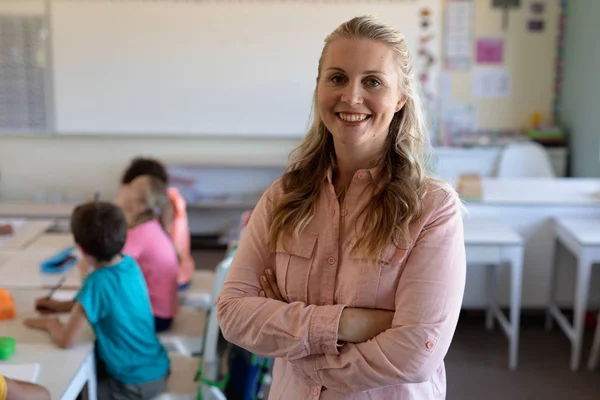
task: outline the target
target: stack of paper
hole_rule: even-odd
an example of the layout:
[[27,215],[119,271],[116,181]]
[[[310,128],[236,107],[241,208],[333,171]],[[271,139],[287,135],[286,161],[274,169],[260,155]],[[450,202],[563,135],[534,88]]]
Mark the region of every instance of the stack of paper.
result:
[[28,382],[36,382],[40,371],[40,364],[36,363],[28,364],[10,364],[0,363],[0,374],[10,379]]

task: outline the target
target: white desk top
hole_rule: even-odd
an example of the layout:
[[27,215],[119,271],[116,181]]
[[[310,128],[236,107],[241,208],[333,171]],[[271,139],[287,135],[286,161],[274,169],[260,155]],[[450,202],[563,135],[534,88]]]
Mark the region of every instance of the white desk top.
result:
[[464,221],[464,229],[465,245],[501,245],[522,244],[522,237],[508,225],[497,220],[493,219],[481,219],[475,218],[471,219],[467,217]]
[[61,203],[55,204],[33,203],[18,203],[0,203],[0,216],[5,217],[18,217],[41,218],[68,218],[70,217],[75,206],[74,204],[67,204]]
[[87,329],[82,340],[73,348],[66,350],[59,349],[52,342],[47,332],[27,328],[23,324],[23,319],[38,316],[33,307],[36,298],[47,295],[47,291],[37,290],[9,290],[14,300],[17,313],[17,319],[6,321],[0,321],[0,336],[10,336],[17,339],[17,345],[14,355],[5,363],[40,363],[40,373],[36,383],[41,384],[49,390],[52,399],[60,399],[63,393],[69,385],[72,378],[82,365],[87,356],[93,351],[93,335],[91,329]]
[[44,233],[27,246],[28,249],[37,248],[52,248],[58,251],[74,244],[73,236],[69,233]]
[[556,218],[556,223],[566,230],[574,237],[576,241],[585,246],[600,246],[600,219],[596,218]]
[[538,179],[514,179],[482,178],[483,199],[480,203],[487,204],[510,205],[585,206],[595,206],[600,207],[600,179],[572,178]]
[[8,238],[3,240],[0,246],[1,249],[20,249],[25,247],[34,240],[52,227],[54,224],[54,220],[28,220],[19,226],[15,233]]
[[[63,274],[46,273],[42,273],[40,267],[41,263],[48,258],[56,253],[60,249],[54,248],[31,248],[16,252],[0,265],[1,286],[6,288],[25,289],[35,289],[50,288],[57,284]],[[79,269],[76,265],[67,270],[67,278],[63,284],[62,288],[77,289],[80,287],[82,282]]]
[[82,366],[87,357],[94,351],[93,342],[89,341],[79,344],[70,350],[62,350],[58,348],[53,344],[27,344],[18,342],[15,352],[11,359],[0,363],[15,364],[23,364],[36,363],[40,364],[40,371],[36,383],[45,387],[50,393],[50,399],[61,399],[64,393],[69,386],[73,378]]

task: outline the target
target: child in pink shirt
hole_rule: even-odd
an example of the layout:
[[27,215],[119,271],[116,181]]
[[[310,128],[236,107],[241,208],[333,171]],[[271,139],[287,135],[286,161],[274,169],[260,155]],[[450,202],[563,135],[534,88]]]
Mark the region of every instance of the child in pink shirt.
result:
[[[167,193],[170,200],[161,216],[162,224],[166,229],[170,236],[179,258],[179,264],[178,284],[180,290],[186,289],[190,284],[195,268],[195,262],[191,255],[191,240],[185,200],[180,193],[177,188],[169,187]],[[121,181],[121,188],[129,185],[133,180],[142,175],[149,175],[158,179],[166,185],[168,185],[169,179],[167,171],[163,164],[159,161],[151,158],[136,157],[132,161],[123,174]]]
[[131,256],[137,261],[144,275],[150,296],[151,305],[155,320],[155,330],[159,332],[169,329],[177,309],[177,284],[179,265],[176,251],[167,232],[160,222],[160,217],[169,201],[166,185],[156,178],[146,175],[134,179],[130,184],[121,188],[117,202],[123,209],[128,221],[129,229],[123,253]]

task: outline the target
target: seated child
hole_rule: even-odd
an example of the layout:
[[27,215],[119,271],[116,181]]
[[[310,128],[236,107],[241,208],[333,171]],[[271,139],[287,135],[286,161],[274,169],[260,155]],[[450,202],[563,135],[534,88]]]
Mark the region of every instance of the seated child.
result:
[[156,335],[148,291],[142,272],[134,259],[121,254],[127,235],[127,223],[123,211],[111,203],[91,202],[79,206],[74,210],[71,221],[71,228],[76,245],[88,264],[95,269],[85,279],[74,301],[64,302],[43,298],[36,300],[36,308],[43,313],[72,311],[66,325],[57,318],[42,318],[26,319],[25,326],[48,331],[53,341],[61,348],[68,348],[75,345],[89,322],[96,336],[96,352],[99,365],[98,374],[105,372],[106,378],[98,380],[98,399],[125,399],[148,400],[164,392],[170,363],[167,353]]
[[19,400],[23,399],[32,400],[51,400],[50,395],[47,389],[37,384],[15,380],[7,378],[0,374],[0,400]]
[[131,256],[137,261],[144,275],[149,293],[157,332],[168,330],[177,311],[177,281],[179,265],[175,248],[168,235],[161,223],[160,217],[169,201],[167,196],[165,184],[158,179],[148,175],[143,175],[133,180],[130,184],[123,187],[117,199],[118,204],[123,210],[127,219],[129,229],[123,253]]
[[[163,224],[168,232],[174,244],[178,254],[180,265],[178,279],[179,290],[182,290],[188,287],[195,269],[195,262],[191,255],[191,240],[185,201],[176,187],[168,187],[168,195],[170,202],[166,208],[162,216]],[[159,161],[149,158],[135,158],[125,171],[121,179],[121,189],[125,186],[130,184],[133,180],[142,175],[149,175],[158,179],[166,185],[168,184],[169,178],[165,167]]]

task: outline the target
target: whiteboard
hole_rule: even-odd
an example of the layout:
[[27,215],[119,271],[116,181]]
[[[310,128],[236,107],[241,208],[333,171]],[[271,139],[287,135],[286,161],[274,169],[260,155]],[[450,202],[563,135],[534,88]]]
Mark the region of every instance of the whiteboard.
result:
[[51,14],[56,131],[66,134],[169,134],[272,137],[302,137],[309,126],[318,59],[326,36],[341,23],[357,15],[371,14],[395,26],[406,35],[408,45],[416,59],[421,34],[420,15],[422,9],[431,10],[431,22],[427,32],[433,36],[427,47],[438,61],[431,70],[430,89],[435,94],[441,50],[441,0],[418,0],[329,2],[309,1],[249,1],[227,2],[179,1],[90,1],[52,0]]

